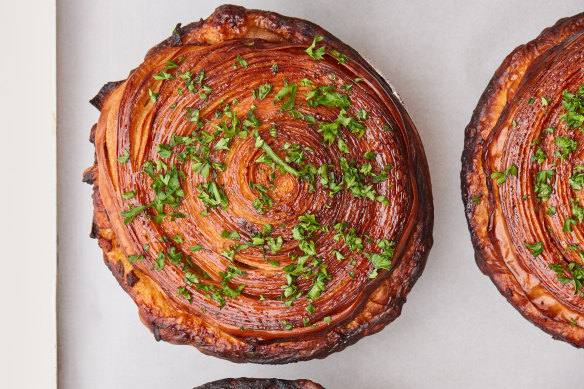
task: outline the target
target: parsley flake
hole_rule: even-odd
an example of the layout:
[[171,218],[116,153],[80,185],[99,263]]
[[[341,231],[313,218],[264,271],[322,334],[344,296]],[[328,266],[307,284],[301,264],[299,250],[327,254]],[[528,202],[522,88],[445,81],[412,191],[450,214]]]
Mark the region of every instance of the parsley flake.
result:
[[308,55],[314,59],[318,60],[322,60],[325,53],[325,46],[320,47],[316,49],[316,44],[324,39],[322,36],[315,36],[315,37],[311,45],[305,50],[304,50]]
[[532,244],[530,244],[526,242],[524,242],[525,247],[526,247],[531,250],[531,254],[535,257],[539,256],[543,251],[543,243],[541,242],[536,242]]
[[244,59],[238,54],[237,56],[237,60],[241,67],[246,68],[248,67],[247,61]]
[[496,183],[497,183],[498,186],[505,182],[509,176],[510,175],[517,177],[518,172],[517,168],[515,164],[511,164],[504,172],[494,172],[490,175],[492,179],[497,179]]
[[122,198],[127,199],[131,199],[135,196],[136,192],[137,191],[129,191],[122,194]]
[[118,162],[123,164],[127,163],[130,157],[130,155],[127,149],[124,149],[121,156],[120,155],[117,159]]

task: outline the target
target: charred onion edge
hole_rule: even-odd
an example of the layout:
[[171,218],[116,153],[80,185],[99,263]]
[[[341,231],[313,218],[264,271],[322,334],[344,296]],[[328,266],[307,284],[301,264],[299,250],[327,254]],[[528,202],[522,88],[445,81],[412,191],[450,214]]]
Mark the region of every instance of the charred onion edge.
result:
[[507,103],[513,101],[517,87],[528,70],[531,63],[548,50],[571,37],[584,31],[584,13],[561,19],[554,25],[543,30],[537,38],[517,48],[507,56],[495,73],[482,95],[474,111],[470,122],[465,131],[464,149],[461,160],[462,164],[461,179],[462,198],[472,241],[475,251],[475,260],[481,271],[490,278],[504,297],[526,318],[534,324],[557,339],[566,341],[577,347],[584,347],[584,330],[573,326],[568,323],[556,321],[546,315],[535,306],[521,288],[520,284],[501,259],[493,255],[494,247],[488,239],[481,238],[481,234],[486,234],[488,227],[480,223],[480,208],[485,206],[486,202],[474,203],[472,197],[488,193],[486,176],[482,169],[481,154],[489,133],[496,127],[499,118]]
[[[248,10],[240,6],[225,5],[217,8],[209,18],[178,29],[182,42],[188,42],[204,27],[211,27],[228,31],[230,39],[243,36],[248,27],[256,27],[273,33],[275,40],[290,41],[309,45],[317,34],[323,36],[322,44],[348,54],[360,63],[386,91],[394,102],[404,122],[408,135],[407,144],[411,153],[410,163],[418,173],[415,178],[420,203],[417,227],[410,237],[410,243],[400,260],[398,284],[390,276],[371,294],[361,310],[329,330],[309,336],[267,344],[246,343],[242,340],[217,330],[198,318],[194,318],[188,323],[177,321],[177,316],[184,316],[158,286],[131,264],[123,254],[113,231],[100,195],[97,177],[99,167],[95,164],[84,172],[84,182],[93,183],[94,214],[91,237],[97,237],[104,254],[104,261],[125,291],[133,298],[138,307],[141,320],[152,332],[157,340],[161,339],[176,344],[191,344],[204,353],[237,362],[248,362],[278,364],[325,357],[333,352],[342,350],[365,336],[378,332],[398,316],[409,292],[423,271],[432,242],[433,208],[429,171],[421,141],[410,118],[398,97],[388,84],[357,52],[317,25],[304,20],[282,16],[276,13],[257,10]],[[91,103],[99,109],[112,90],[122,81],[105,85]],[[174,44],[177,39],[175,34],[148,51],[146,58],[159,50]],[[176,315],[164,315],[160,308],[175,310]],[[90,139],[93,143],[95,126],[91,130]]]
[[195,389],[325,389],[322,386],[312,381],[304,379],[292,380],[286,380],[274,378],[250,378],[242,377],[240,378],[228,378],[210,382],[194,388]]

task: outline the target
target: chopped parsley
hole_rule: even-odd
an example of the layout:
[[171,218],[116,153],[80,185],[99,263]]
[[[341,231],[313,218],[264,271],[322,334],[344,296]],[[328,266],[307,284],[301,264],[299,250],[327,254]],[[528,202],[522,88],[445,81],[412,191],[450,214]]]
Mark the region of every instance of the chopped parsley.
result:
[[576,93],[571,93],[566,90],[563,91],[563,97],[562,104],[563,108],[567,111],[565,114],[559,115],[560,120],[566,122],[567,128],[582,128],[584,121],[584,85],[581,85]]
[[122,198],[127,199],[131,199],[135,196],[136,192],[137,191],[129,191],[122,194]]
[[252,205],[256,210],[259,214],[263,214],[267,212],[267,210],[273,206],[273,200],[268,194],[268,188],[260,184],[256,184],[250,181],[250,188],[255,189],[259,192],[259,197],[255,198],[252,203]]
[[305,50],[304,51],[311,57],[316,60],[322,60],[325,53],[325,46],[322,46],[318,48],[316,48],[316,44],[324,39],[322,36],[315,36],[315,37],[311,45]]
[[199,190],[199,194],[197,197],[204,203],[207,208],[214,208],[219,207],[224,210],[227,208],[229,203],[225,193],[214,181],[208,181],[210,182],[198,184],[197,189]]
[[280,111],[282,112],[293,109],[295,104],[296,95],[298,88],[297,84],[293,83],[289,84],[285,79],[284,81],[284,85],[280,91],[275,95],[274,100],[274,105],[280,101],[285,97],[289,95],[288,99],[282,104]]
[[543,170],[538,172],[535,176],[534,187],[534,192],[537,194],[538,200],[547,201],[552,193],[554,188],[549,183],[555,174],[554,170]]
[[578,143],[572,139],[567,137],[554,137],[554,143],[559,149],[554,152],[554,155],[558,157],[563,161],[570,153],[576,150]]
[[176,68],[178,68],[178,64],[171,60],[167,60],[166,64],[165,69],[168,70]]
[[161,72],[157,74],[152,77],[156,80],[168,80],[176,78],[171,74],[167,72],[163,71],[159,71]]
[[339,64],[345,63],[349,61],[348,60],[347,56],[333,49],[328,52],[336,58],[337,58]]
[[185,297],[185,298],[190,304],[192,301],[192,297],[190,293],[186,288],[187,287],[181,287],[177,288],[177,293],[181,296]]
[[377,246],[381,249],[381,253],[364,253],[364,254],[374,266],[374,270],[369,274],[369,278],[373,278],[377,277],[379,269],[389,270],[391,266],[391,258],[393,257],[395,248],[395,242],[384,239],[378,239],[377,242]]
[[149,87],[148,93],[149,91],[149,96],[152,103],[154,103],[156,102],[159,95],[159,93],[154,93]]
[[569,178],[569,182],[574,190],[577,191],[581,191],[584,186],[584,170],[584,166],[578,166],[573,170],[577,172],[575,173]]
[[130,157],[130,155],[127,149],[125,149],[124,151],[123,149],[122,155],[117,158],[117,161],[120,163],[127,163]]
[[257,90],[258,91],[254,90],[255,94],[254,95],[255,98],[261,100],[265,99],[268,94],[272,91],[273,87],[268,81],[264,85],[260,85]]
[[577,219],[580,224],[584,219],[584,208],[582,207],[578,204],[578,200],[576,199],[577,200],[573,200],[572,212],[572,216]]
[[543,243],[541,242],[536,242],[532,244],[530,244],[526,242],[524,242],[525,247],[526,247],[531,250],[531,254],[535,257],[539,256],[543,251]]
[[124,220],[124,224],[128,224],[129,223],[139,214],[143,211],[149,207],[146,205],[140,205],[142,206],[137,206],[130,209],[121,213],[121,216],[125,218]]
[[240,236],[238,232],[236,231],[229,232],[228,230],[224,229],[222,230],[221,236],[222,238],[227,239],[240,240]]
[[517,168],[515,164],[511,164],[504,172],[494,172],[490,175],[492,179],[497,179],[496,184],[500,185],[506,181],[510,175],[517,177],[518,172]]
[[284,169],[286,172],[291,174],[296,177],[300,177],[300,172],[299,172],[279,157],[272,149],[260,136],[257,130],[254,130],[254,136],[256,140],[255,144],[255,148],[262,148],[266,153],[271,160]]
[[574,284],[574,294],[577,295],[581,290],[583,285],[584,279],[584,267],[574,262],[570,263],[566,266],[560,262],[549,265],[549,268],[553,270],[556,274],[558,281],[564,285],[573,282]]
[[329,107],[339,107],[345,109],[350,108],[350,101],[347,95],[337,92],[331,91],[336,87],[333,85],[326,86],[316,86],[312,88],[312,91],[306,94],[306,99],[308,107],[315,107],[319,105],[323,105]]
[[546,159],[547,157],[545,153],[541,147],[539,147],[534,154],[532,158],[532,161],[536,162],[541,165]]
[[564,223],[563,226],[562,232],[572,233],[571,226],[573,225],[577,225],[578,223],[575,219],[569,218],[567,218]]
[[244,59],[238,54],[237,57],[237,61],[241,67],[246,68],[248,67],[247,61]]

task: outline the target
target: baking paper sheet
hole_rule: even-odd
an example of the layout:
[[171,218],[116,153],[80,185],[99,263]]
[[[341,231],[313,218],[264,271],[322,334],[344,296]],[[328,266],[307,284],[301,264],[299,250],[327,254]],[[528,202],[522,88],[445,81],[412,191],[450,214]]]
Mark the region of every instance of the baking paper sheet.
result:
[[237,4],[308,19],[326,28],[363,55],[390,80],[404,100],[425,145],[431,173],[435,205],[434,245],[425,271],[408,298],[401,316],[383,331],[325,359],[280,366],[236,364],[204,355],[192,347],[158,343],[139,320],[136,306],[107,269],[96,241],[89,238],[92,213],[91,187],[81,182],[82,171],[93,163],[93,147],[88,141],[89,131],[99,114],[88,102],[105,82],[122,79],[140,63],[148,49],[169,35],[178,21],[185,24],[208,16],[220,1],[140,1],[60,0],[58,6],[59,287],[59,375],[61,388],[189,388],[218,378],[246,376],[313,379],[328,388],[521,388],[580,387],[584,381],[584,353],[565,343],[556,341],[521,317],[476,266],[461,200],[459,175],[464,129],[483,89],[505,56],[515,47],[530,40],[560,18],[584,11],[582,1],[308,1],[242,1]]

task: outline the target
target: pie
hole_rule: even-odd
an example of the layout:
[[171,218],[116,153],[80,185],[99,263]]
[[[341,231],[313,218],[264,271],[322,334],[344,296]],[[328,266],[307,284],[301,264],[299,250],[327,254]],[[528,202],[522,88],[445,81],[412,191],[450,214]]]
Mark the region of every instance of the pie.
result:
[[558,21],[553,27],[545,29],[536,39],[515,49],[502,63],[482,95],[466,132],[461,175],[463,199],[477,263],[482,271],[489,276],[499,290],[522,315],[555,338],[561,339],[580,347],[584,346],[584,270],[583,265],[584,251],[584,170],[584,13]]
[[106,84],[91,102],[102,112],[89,137],[95,145],[96,163],[85,172],[85,181],[93,184],[94,214],[92,236],[98,239],[106,263],[122,287],[137,304],[141,319],[158,340],[195,346],[202,352],[238,362],[284,363],[326,356],[382,329],[399,315],[407,294],[423,271],[432,241],[433,209],[428,167],[419,136],[402,103],[389,84],[358,53],[321,28],[309,22],[272,13],[222,5],[208,19],[175,29],[171,37],[154,47],[125,80]]

